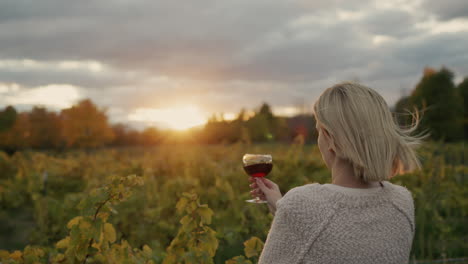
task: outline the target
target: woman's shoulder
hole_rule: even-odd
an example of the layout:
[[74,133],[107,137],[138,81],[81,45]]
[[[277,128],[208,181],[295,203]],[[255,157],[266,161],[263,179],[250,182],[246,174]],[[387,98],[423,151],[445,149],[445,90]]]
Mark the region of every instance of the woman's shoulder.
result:
[[275,218],[282,223],[294,226],[298,233],[307,234],[311,230],[310,226],[316,226],[329,220],[337,208],[337,205],[329,198],[333,198],[328,193],[323,191],[321,185],[317,183],[313,183],[293,188],[286,193],[282,198],[277,201],[277,211],[275,215]]
[[277,203],[277,214],[282,215],[287,215],[296,222],[323,222],[336,212],[342,210],[339,208],[344,208],[356,210],[368,210],[365,208],[379,208],[380,206],[391,205],[398,211],[407,217],[414,233],[414,203],[411,192],[404,186],[385,181],[379,190],[373,190],[363,195],[358,195],[332,190],[325,185],[317,183],[309,184],[293,188],[284,195]]
[[323,190],[322,185],[318,183],[312,183],[301,186],[295,187],[291,189],[279,200],[277,205],[280,204],[286,207],[294,208],[298,206],[301,207],[301,205],[314,206],[318,206],[330,203],[329,194]]
[[395,184],[388,181],[384,181],[384,186],[388,188],[389,189],[394,190],[392,191],[403,196],[410,197],[412,197],[412,193],[411,192],[406,186],[402,185]]
[[394,184],[386,181],[385,186],[389,189],[393,199],[392,200],[395,204],[407,209],[408,210],[414,210],[414,202],[412,193],[406,186],[402,185]]
[[[281,203],[290,205],[293,204],[307,203],[311,205],[328,205],[337,203],[344,206],[351,205],[349,206],[357,205],[362,206],[362,204],[371,204],[392,201],[396,204],[401,205],[407,205],[404,207],[412,207],[413,201],[411,192],[404,186],[392,183],[387,181],[382,181],[383,188],[373,188],[365,190],[348,190],[344,191],[336,188],[330,188],[329,184],[325,184],[313,183],[293,188],[286,193],[283,198],[280,199]],[[341,189],[353,189],[351,188],[341,187]],[[349,199],[351,195],[353,199]]]
[[295,187],[291,189],[285,194],[283,198],[288,199],[299,199],[309,197],[314,197],[314,193],[318,190],[319,190],[321,185],[318,183],[313,183],[309,184],[306,184],[301,186]]

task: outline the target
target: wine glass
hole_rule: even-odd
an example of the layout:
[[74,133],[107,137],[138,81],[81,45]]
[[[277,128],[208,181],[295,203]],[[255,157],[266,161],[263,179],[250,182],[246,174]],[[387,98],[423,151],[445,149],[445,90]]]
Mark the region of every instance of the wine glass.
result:
[[[264,177],[270,173],[272,169],[272,156],[268,154],[245,154],[242,159],[244,168],[247,174],[253,177],[260,177],[258,178]],[[266,201],[262,200],[257,196],[255,199],[247,200],[247,202],[256,203],[266,203]]]

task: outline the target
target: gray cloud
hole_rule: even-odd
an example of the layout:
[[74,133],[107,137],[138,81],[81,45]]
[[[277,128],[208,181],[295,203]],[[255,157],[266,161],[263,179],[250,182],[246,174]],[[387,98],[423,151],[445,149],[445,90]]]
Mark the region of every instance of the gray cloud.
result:
[[[59,71],[51,69],[31,70],[27,71],[23,70],[21,71],[10,69],[0,69],[0,82],[13,83],[17,83],[26,88],[46,85],[51,84],[63,84],[65,83],[80,87],[105,89],[112,88],[116,86],[134,84],[140,81],[142,76],[134,76],[116,73],[114,72],[105,72],[103,73],[99,72],[93,73],[76,70],[72,71]],[[145,77],[148,75],[142,75]]]
[[396,10],[381,10],[373,12],[366,17],[360,21],[360,27],[364,28],[370,33],[378,35],[385,35],[397,37],[405,37],[416,34],[421,33],[420,30],[415,29],[414,25],[417,20],[414,14],[412,14],[408,11],[394,9]]
[[417,25],[435,16],[442,20],[449,20],[468,13],[466,1],[450,1],[441,6],[436,1],[426,0],[418,10],[395,7],[379,8],[376,1],[353,0],[319,1],[253,1],[249,0],[229,1],[122,1],[84,1],[66,2],[57,0],[29,1],[0,1],[0,60],[14,60],[31,59],[43,62],[67,60],[97,60],[108,68],[103,72],[93,72],[76,69],[63,71],[46,68],[31,70],[0,67],[0,83],[17,83],[26,88],[57,83],[70,84],[81,88],[81,93],[103,106],[119,108],[119,115],[138,107],[163,107],[181,103],[201,104],[209,112],[236,112],[242,107],[250,108],[266,101],[278,106],[294,105],[299,99],[312,103],[323,90],[337,81],[357,78],[382,93],[390,105],[398,99],[400,88],[413,88],[425,66],[447,66],[460,75],[468,75],[467,57],[468,29],[454,33],[442,32],[435,34]]
[[468,3],[464,0],[447,0],[443,1],[435,0],[425,0],[422,6],[432,13],[436,14],[440,18],[444,20],[449,20],[454,18],[463,17],[468,17]]
[[468,74],[468,53],[466,48],[468,44],[468,32],[458,32],[456,33],[444,33],[433,36],[424,36],[406,41],[404,46],[397,46],[395,52],[396,58],[400,61],[415,68],[421,68],[427,66],[439,67],[444,65],[465,75]]

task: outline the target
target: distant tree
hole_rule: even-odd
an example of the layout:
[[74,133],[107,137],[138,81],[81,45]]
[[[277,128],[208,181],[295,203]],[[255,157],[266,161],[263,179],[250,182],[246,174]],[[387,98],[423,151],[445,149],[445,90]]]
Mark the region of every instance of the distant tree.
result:
[[91,100],[85,99],[70,108],[61,111],[61,117],[63,124],[62,134],[67,147],[92,148],[102,146],[112,141],[114,137],[113,131],[109,125],[105,111],[98,109]]
[[42,107],[34,107],[29,114],[29,120],[31,129],[30,142],[30,146],[34,148],[58,148],[61,144],[61,122],[59,116],[54,112],[48,112],[46,108]]
[[5,131],[11,128],[14,124],[17,117],[17,112],[15,108],[11,106],[7,106],[3,111],[0,111],[0,132]]
[[315,129],[315,119],[313,115],[307,114],[301,114],[288,118],[287,122],[289,129],[289,135],[290,141],[299,136],[302,137],[305,142],[316,142],[317,133]]
[[[114,138],[111,143],[112,146],[118,146],[135,145],[136,140],[134,136],[133,139],[130,135],[130,128],[126,125],[121,123],[117,123],[117,124],[112,125],[111,129],[113,130]],[[139,139],[139,135],[138,133],[138,137]]]
[[463,137],[462,118],[463,120],[463,102],[458,94],[453,81],[454,76],[452,72],[443,67],[440,71],[435,71],[429,68],[425,68],[425,74],[414,90],[411,96],[411,104],[415,105],[420,109],[427,109],[424,114],[421,124],[421,130],[428,128],[433,138],[439,140],[452,141],[461,140]]
[[269,105],[264,102],[257,113],[245,123],[247,127],[251,136],[252,140],[257,142],[270,141],[274,139],[274,135],[273,134],[275,118],[273,114]]
[[258,115],[264,116],[269,122],[273,121],[275,117],[274,116],[272,112],[271,108],[267,103],[263,103],[259,110]]
[[286,117],[276,117],[274,124],[274,131],[273,129],[274,138],[278,141],[282,141],[284,142],[289,140],[290,130],[290,129],[287,122],[288,118]]
[[410,125],[412,121],[412,116],[406,110],[413,112],[420,111],[421,122],[417,132],[421,132],[425,130],[430,130],[431,138],[436,140],[453,141],[461,140],[463,137],[463,100],[453,81],[454,76],[450,70],[443,68],[438,71],[432,68],[425,68],[423,76],[412,92],[410,96],[401,98],[395,106],[399,123],[406,126]]
[[6,131],[0,133],[0,148],[8,150],[14,150],[23,149],[29,147],[31,142],[31,126],[29,118],[29,114],[27,112],[23,112],[16,115],[15,121],[12,127],[11,127]]
[[122,146],[126,145],[127,126],[121,123],[119,123],[111,126],[112,131],[113,129],[114,138],[112,142],[111,141],[111,145],[116,146]]
[[130,129],[127,132],[126,136],[127,140],[125,145],[129,146],[134,146],[143,145],[143,142],[141,134],[138,130]]
[[244,108],[243,107],[237,116],[236,120],[239,122],[243,122],[247,120],[247,116],[246,112]]
[[463,113],[463,120],[464,134],[464,138],[465,140],[468,139],[468,104],[465,102],[467,102],[468,94],[468,77],[464,77],[466,78],[459,84],[457,88],[458,92],[461,97],[463,101],[464,108]]
[[246,125],[246,121],[248,120],[248,117],[245,109],[243,107],[240,112],[238,114],[236,119],[231,124],[233,132],[232,136],[232,140],[235,142],[240,142],[248,144],[252,143],[251,142],[250,134],[248,129]]
[[220,119],[214,118],[210,118],[205,125],[203,130],[200,136],[202,142],[207,143],[230,143],[235,142],[238,137],[236,133],[234,122],[236,121],[228,121]]
[[141,137],[143,145],[148,146],[152,146],[157,144],[160,143],[161,139],[161,135],[159,131],[156,128],[152,127],[148,127],[150,128],[146,128],[141,134]]
[[[256,114],[251,120],[251,132],[256,140],[257,141],[282,141],[288,140],[289,132],[288,125],[286,121],[287,117],[280,117],[274,115],[271,108],[269,104],[263,103],[259,110]],[[252,132],[252,129],[257,130]]]
[[411,114],[407,111],[414,111],[410,96],[404,96],[399,99],[396,103],[394,109],[395,114],[396,112],[396,116],[398,123],[402,126],[406,126],[410,125],[412,121],[411,118]]

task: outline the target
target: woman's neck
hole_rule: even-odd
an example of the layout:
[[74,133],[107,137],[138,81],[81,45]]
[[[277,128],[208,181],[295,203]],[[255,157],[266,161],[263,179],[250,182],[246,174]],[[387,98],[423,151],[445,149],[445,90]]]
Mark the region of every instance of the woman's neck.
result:
[[346,162],[342,161],[337,161],[332,168],[332,184],[350,188],[372,188],[381,185],[377,182],[365,182],[361,180],[354,176],[353,170],[350,164]]

